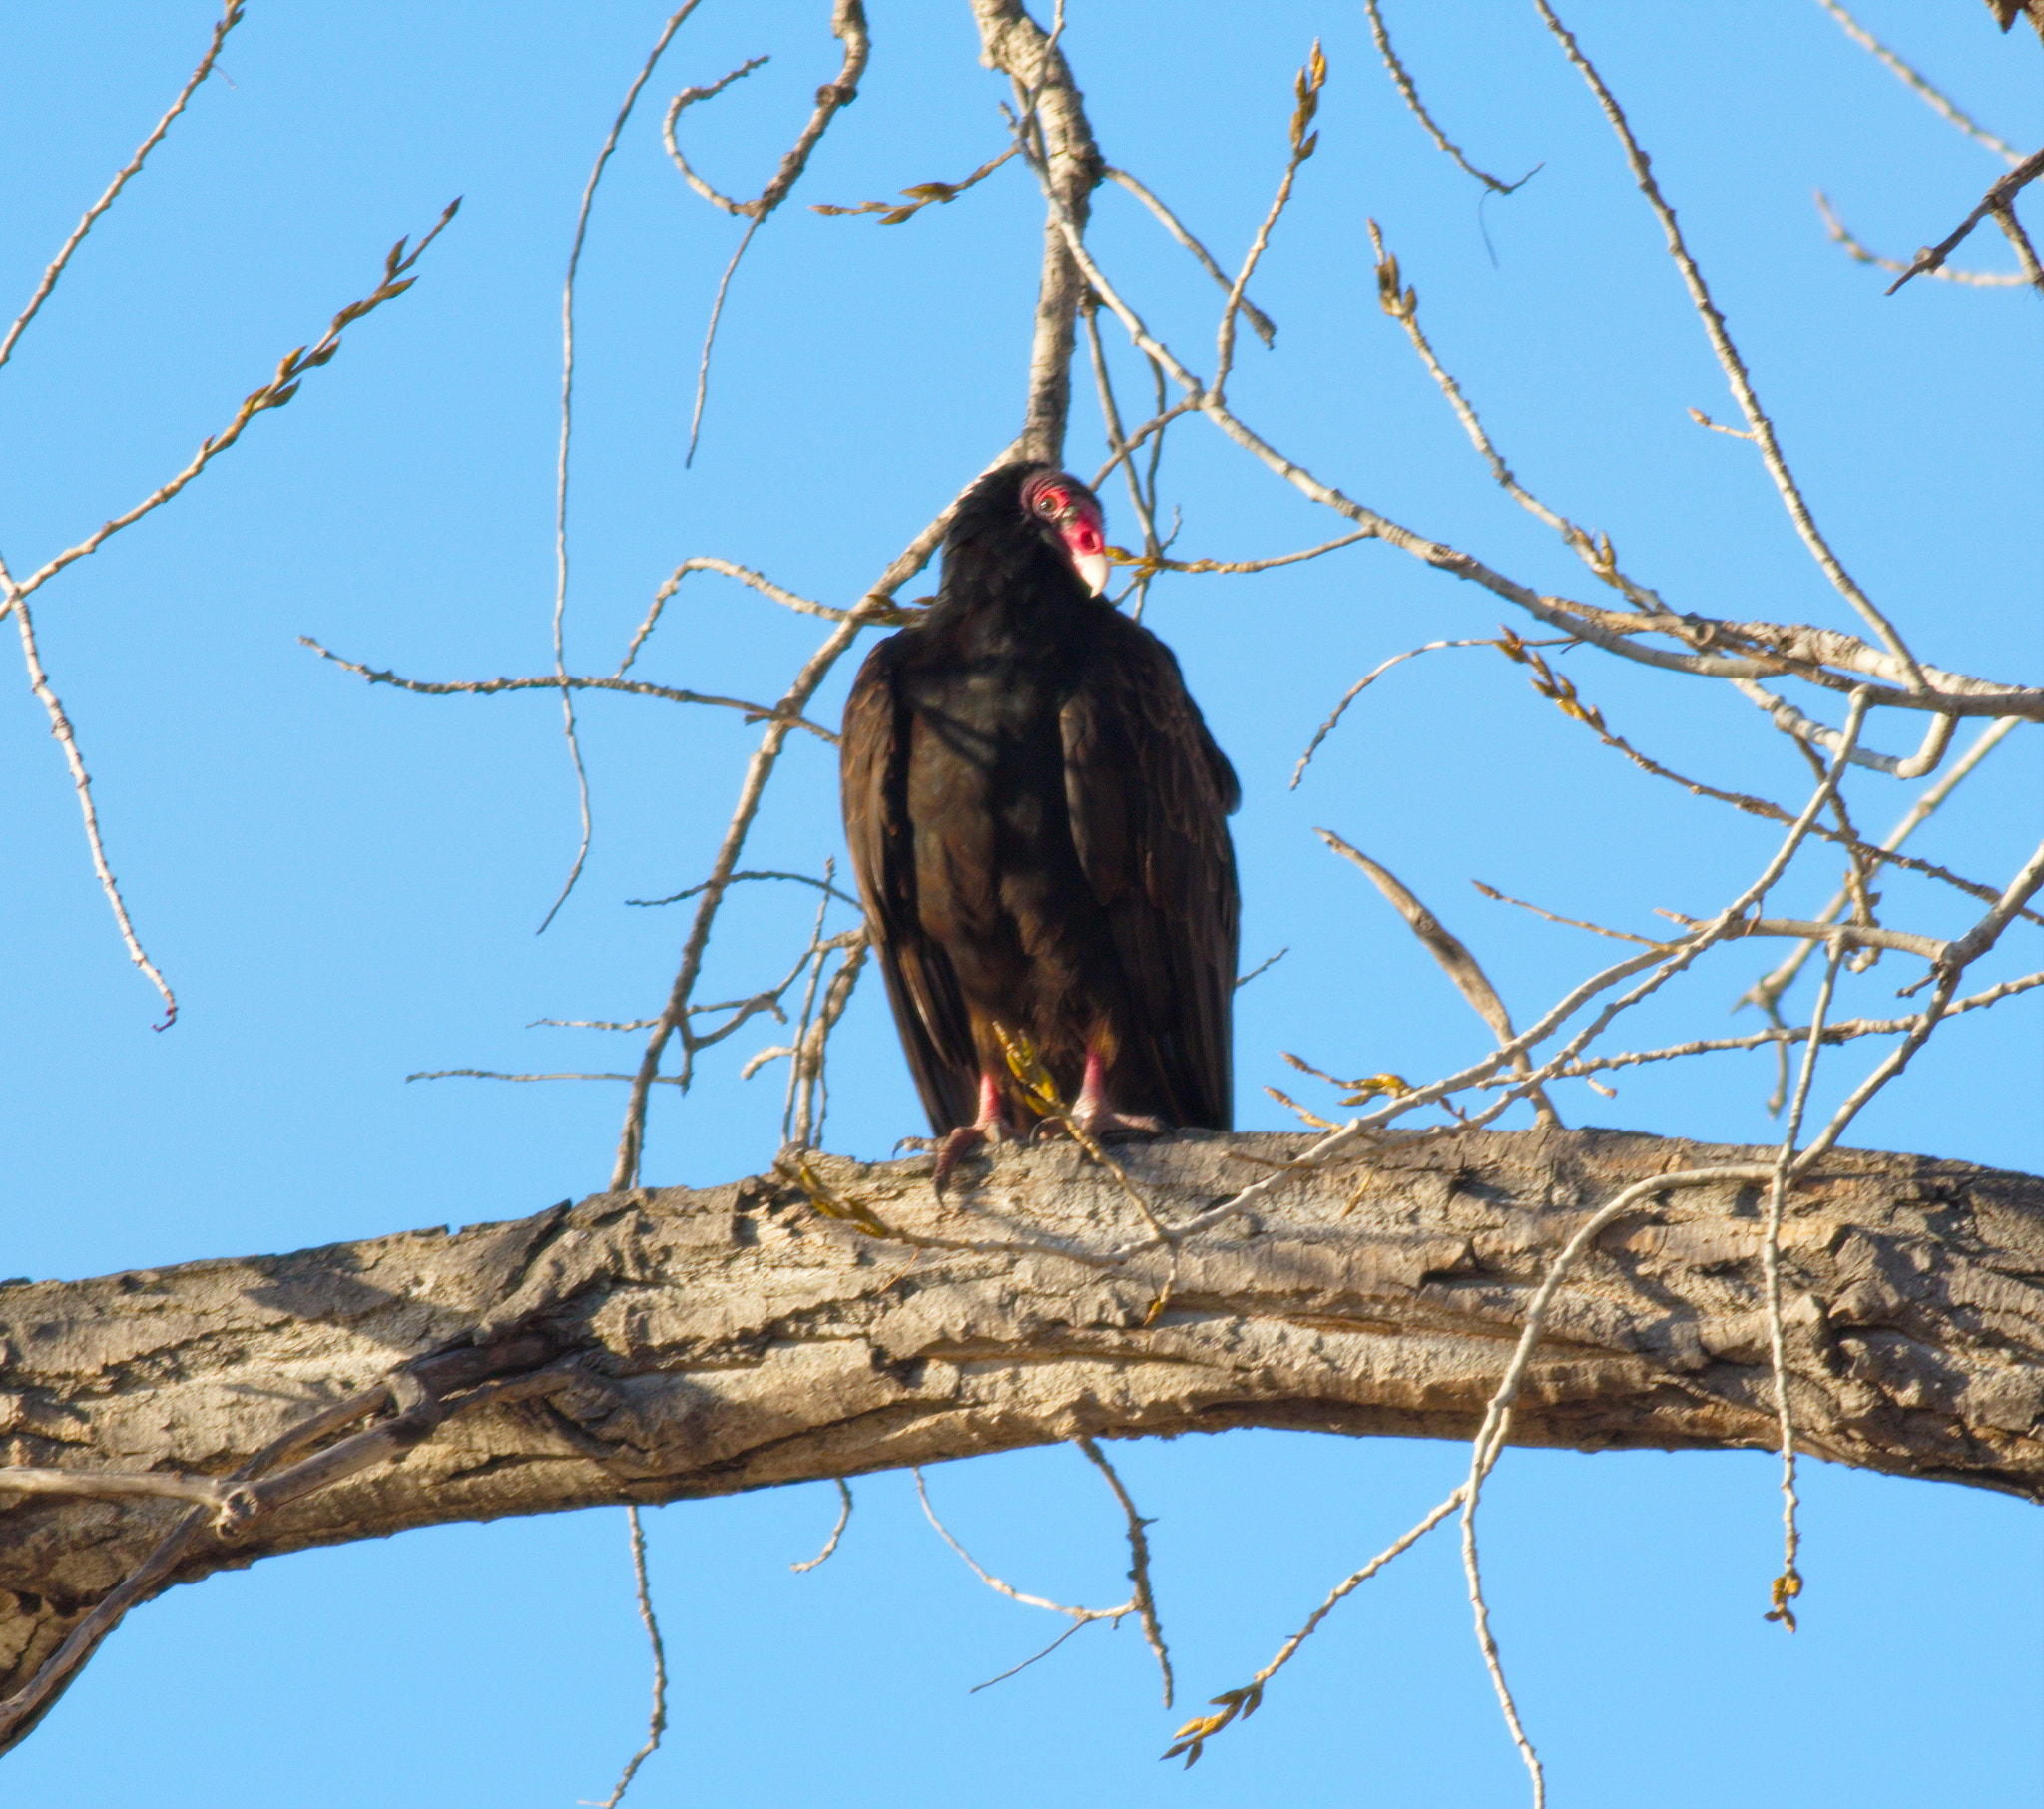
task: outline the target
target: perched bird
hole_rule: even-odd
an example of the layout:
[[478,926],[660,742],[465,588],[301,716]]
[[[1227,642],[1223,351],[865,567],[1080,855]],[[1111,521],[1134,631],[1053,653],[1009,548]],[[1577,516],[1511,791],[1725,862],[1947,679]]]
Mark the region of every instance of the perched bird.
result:
[[1015,463],[990,471],[962,498],[945,541],[940,595],[924,619],[873,648],[847,700],[841,745],[842,798],[850,855],[900,1036],[938,1142],[937,1191],[963,1153],[1037,1122],[1002,1042],[1033,1048],[1073,1122],[1089,1133],[1232,1126],[1231,1032],[1240,906],[1227,819],[1240,788],[1163,643],[1101,598],[1108,571],[1100,503],[1083,483],[1047,464]]

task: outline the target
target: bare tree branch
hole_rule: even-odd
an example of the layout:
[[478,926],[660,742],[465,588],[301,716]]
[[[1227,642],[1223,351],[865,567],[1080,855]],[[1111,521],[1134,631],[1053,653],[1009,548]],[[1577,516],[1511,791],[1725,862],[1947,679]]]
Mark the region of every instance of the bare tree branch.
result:
[[1470,163],[1459,147],[1449,141],[1423,105],[1412,79],[1393,49],[1382,17],[1379,0],[1364,0],[1374,43],[1394,84],[1410,110],[1439,150],[1448,156],[1466,173],[1480,181],[1488,191],[1508,195],[1524,185],[1540,166],[1515,182],[1507,183]]
[[1619,140],[1636,182],[1662,226],[1670,252],[1771,477],[1799,536],[1833,587],[1872,628],[1890,655],[1903,667],[1911,690],[1927,688],[1915,659],[1893,626],[1849,575],[1820,532],[1780,447],[1773,422],[1762,407],[1749,374],[1656,179],[1619,103],[1547,0],[1534,0],[1537,11],[1594,94]]
[[243,18],[246,0],[226,0],[221,18],[215,26],[207,50],[183,89],[126,165],[115,176],[108,187],[89,208],[45,271],[25,308],[0,340],[0,367],[7,363],[17,342],[63,275],[71,259],[99,218],[114,204],[129,181],[137,174],[198,89],[211,74],[227,36]]
[[[1865,859],[1869,875],[1881,865],[1880,855],[1892,854],[1943,801],[2018,724],[2013,717],[1991,723],[1960,758],[1920,796],[1873,852],[1864,856],[1856,845],[1850,851],[1855,860]],[[1766,1010],[1780,999],[1817,944],[1812,938],[1742,996],[1737,1005],[1754,1004]],[[1819,924],[1833,923],[1849,902],[1849,889],[1839,891],[1816,917]]]
[[580,200],[562,291],[561,322],[562,348],[554,530],[556,565],[556,583],[551,626],[554,666],[560,691],[563,726],[577,788],[580,834],[577,852],[560,891],[537,928],[540,934],[547,929],[572,892],[586,864],[593,831],[588,777],[581,750],[571,689],[566,683],[564,622],[569,580],[567,520],[575,357],[574,303],[577,277],[596,190],[640,94],[678,30],[701,0],[688,0],[669,17],[640,71],[633,79],[593,165]]
[[[1117,316],[1136,344],[1168,371],[1187,395],[1171,412],[1200,411],[1225,435],[1310,499],[1344,516],[1364,532],[1448,574],[1476,583],[1572,636],[1639,663],[1702,677],[1758,679],[1787,672],[1843,692],[1863,689],[1860,681],[1802,662],[1800,651],[1821,646],[1828,662],[1879,676],[1892,672],[1912,688],[1872,690],[1867,699],[1877,706],[1915,708],[1941,714],[2011,714],[2044,721],[2044,688],[1998,685],[1953,675],[1935,675],[1936,689],[1924,687],[1926,670],[1909,655],[1873,649],[1848,636],[1801,626],[1725,624],[1699,617],[1625,615],[1534,592],[1457,548],[1423,537],[1348,497],[1278,450],[1235,415],[1148,327],[1098,265],[1054,190],[1046,189],[1047,201],[1088,283]],[[1754,653],[1732,658],[1708,654],[1677,654],[1634,644],[1630,638],[1641,633],[1670,633],[1691,646],[1709,647],[1723,640]],[[1754,638],[1761,632],[1777,635],[1788,645],[1780,652]],[[1132,448],[1163,423],[1162,417],[1128,437]],[[1897,762],[1897,771],[1911,777],[1910,762]]]
[[270,380],[245,397],[233,418],[221,431],[205,440],[187,466],[138,504],[44,563],[27,577],[18,581],[0,571],[0,616],[74,562],[97,551],[107,540],[178,496],[217,457],[237,443],[257,414],[285,406],[294,398],[305,375],[330,361],[338,350],[346,327],[407,291],[416,279],[407,274],[452,219],[461,204],[457,197],[415,246],[407,251],[408,239],[400,239],[387,254],[381,281],[368,295],[340,309],[317,340],[284,355]]
[[833,1479],[840,1498],[839,1514],[823,1546],[813,1559],[790,1564],[789,1569],[796,1573],[804,1573],[818,1567],[833,1555],[847,1527],[852,1510],[853,1500],[849,1486],[841,1476]]
[[[1556,1253],[1582,1238],[1577,1263],[1546,1297],[1546,1342],[1526,1354],[1505,1443],[1768,1448],[1776,1439],[1763,1299],[1761,1199],[1776,1151],[1715,1150],[1627,1133],[1544,1131],[1413,1140],[1187,1133],[1121,1153],[1168,1223],[1188,1232],[1174,1310],[1144,1325],[1168,1258],[1127,1238],[1120,1187],[1065,1145],[1006,1149],[969,1211],[933,1199],[927,1158],[876,1167],[810,1154],[822,1183],[921,1251],[916,1290],[899,1292],[870,1232],[817,1214],[802,1189],[775,1175],[717,1189],[613,1193],[527,1220],[161,1271],[139,1292],[122,1279],[0,1288],[16,1416],[9,1459],[39,1469],[161,1471],[253,1482],[265,1510],[229,1541],[212,1506],[26,1498],[0,1518],[0,1638],[15,1738],[71,1672],[34,1681],[75,1631],[87,1652],[127,1604],[225,1566],[416,1526],[585,1505],[650,1503],[890,1469],[1029,1444],[1251,1424],[1470,1438],[1498,1392],[1500,1333],[1520,1336]],[[1800,1448],[1836,1461],[2044,1496],[2043,1181],[1940,1160],[1834,1149],[1800,1158],[1780,1245],[1794,1296],[1822,1302],[1820,1314],[1785,1321]],[[1684,1190],[1659,1214],[1648,1203],[1674,1170],[1745,1165],[1765,1178]],[[1627,1230],[1583,1231],[1630,1188],[1642,1188]],[[1231,1177],[1235,1150],[1278,1164],[1251,1190]]]
[[1174,1700],[1174,1680],[1169,1655],[1156,1608],[1150,1575],[1150,1556],[1146,1529],[1152,1523],[1141,1516],[1120,1477],[1093,1439],[1083,1436],[1074,1441],[1085,1456],[1101,1472],[1126,1515],[1131,1562],[1129,1577],[1133,1586],[1132,1598],[1146,1638],[1159,1665],[1163,1684],[1163,1706],[1170,1709]]
[[1940,269],[1947,255],[1963,241],[1984,218],[1995,217],[2021,255],[2027,250],[2025,261],[2026,280],[2044,292],[2044,271],[2038,271],[2036,254],[2014,222],[2012,203],[2016,193],[2044,172],[2044,149],[2032,154],[1992,185],[1982,199],[1946,239],[1935,246],[1922,249],[1885,293],[1892,295],[1914,277]]
[[31,690],[43,705],[73,781],[95,874],[131,960],[151,982],[165,1005],[165,1018],[155,1029],[166,1030],[178,1019],[178,1004],[172,989],[139,940],[118,882],[107,859],[90,779],[69,716],[50,682],[36,641],[30,608],[25,597],[17,592],[12,603]]
[[[1233,286],[1232,280],[1198,238],[1194,236],[1173,212],[1140,180],[1128,172],[1108,166],[1102,173],[1104,179],[1115,183],[1137,198],[1158,220],[1175,240],[1185,248],[1223,291],[1228,292]],[[1262,342],[1269,348],[1275,344],[1276,324],[1245,297],[1241,303],[1241,310]]]
[[[1816,190],[1814,197],[1829,237],[1843,248],[1854,260],[1897,274],[1909,271],[1911,264],[1873,252],[1852,235],[1845,226],[1822,190]],[[1921,272],[1940,280],[1973,287],[2020,287],[2032,279],[2025,271],[1987,272],[1954,269],[1946,263],[1934,269]]]
[[1838,0],[1816,0],[1853,41],[1869,53],[1950,124],[2012,165],[2022,162],[2022,154],[1972,119],[1861,24]]
[[722,210],[749,220],[717,288],[702,348],[685,467],[692,465],[701,433],[712,353],[726,298],[739,265],[761,224],[782,203],[803,172],[810,155],[838,111],[853,101],[869,55],[869,33],[860,0],[834,0],[830,32],[844,46],[838,79],[816,89],[813,110],[802,131],[760,196],[742,203],[722,194],[696,174],[677,145],[676,122],[687,107],[715,95],[767,60],[765,56],[753,59],[710,86],[688,88],[674,98],[663,123],[663,140],[673,162],[693,190]]
[[829,217],[844,217],[876,214],[881,217],[878,224],[888,226],[903,224],[928,206],[948,204],[989,177],[1018,154],[1020,147],[1011,145],[1009,149],[986,161],[958,183],[935,181],[913,185],[897,192],[908,199],[905,203],[870,201],[852,206],[810,203],[810,211]]
[[[1473,956],[1393,874],[1330,831],[1319,827],[1315,832],[1335,851],[1361,869],[1399,913],[1468,1003],[1503,1044],[1516,1036],[1508,1011]],[[1557,1126],[1561,1123],[1545,1093],[1536,1086],[1530,1093],[1540,1124]],[[1523,1049],[1514,1060],[1515,1071],[1523,1076],[1531,1074],[1531,1065]]]
[[1070,372],[1077,311],[1085,285],[1065,242],[1066,220],[1082,234],[1093,191],[1105,172],[1074,78],[1061,50],[1016,0],[971,0],[986,65],[1009,76],[1015,87],[1022,143],[1053,198],[1053,218],[1046,220],[1043,270],[1038,296],[1024,425],[1015,446],[1015,457],[1060,464],[1070,404]]
[[616,1809],[642,1766],[659,1748],[667,1726],[667,1674],[664,1643],[651,1598],[646,1562],[646,1550],[640,1509],[636,1504],[626,1508],[638,1612],[649,1642],[653,1667],[652,1698],[647,1739],[627,1762],[611,1794],[590,1809]]
[[743,712],[749,721],[770,720],[801,728],[834,746],[838,739],[836,733],[798,714],[785,714],[768,705],[614,677],[553,675],[524,678],[502,678],[480,680],[428,681],[410,679],[342,658],[305,636],[298,643],[365,680],[421,694],[442,695],[493,695],[532,689],[599,690],[657,697],[675,702],[720,707]]

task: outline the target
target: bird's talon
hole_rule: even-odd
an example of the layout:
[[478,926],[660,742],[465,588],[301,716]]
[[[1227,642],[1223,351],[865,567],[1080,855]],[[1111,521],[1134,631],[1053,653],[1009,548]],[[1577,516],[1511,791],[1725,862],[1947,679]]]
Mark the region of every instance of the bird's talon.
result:
[[938,1143],[931,1145],[937,1148],[938,1157],[933,1177],[935,1195],[941,1200],[944,1196],[947,1183],[960,1158],[981,1145],[996,1140],[996,1134],[991,1134],[988,1127],[973,1125],[954,1130]]
[[1163,1133],[1170,1128],[1157,1118],[1144,1115],[1124,1114],[1105,1109],[1093,1112],[1074,1114],[1075,1122],[1089,1136],[1100,1139],[1124,1135],[1155,1135]]

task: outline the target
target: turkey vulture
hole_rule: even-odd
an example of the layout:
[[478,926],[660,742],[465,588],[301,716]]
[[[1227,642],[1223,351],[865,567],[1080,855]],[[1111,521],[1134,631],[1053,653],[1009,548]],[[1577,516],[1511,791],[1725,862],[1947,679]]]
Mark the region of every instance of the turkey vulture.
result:
[[1210,735],[1167,647],[1100,597],[1108,572],[1100,503],[1083,483],[1047,464],[1013,463],[992,470],[963,496],[945,541],[940,594],[924,619],[873,648],[846,702],[841,748],[842,797],[850,855],[901,1039],[939,1144],[937,1191],[963,1152],[1031,1127],[1034,1113],[1004,1054],[1001,1032],[1032,1045],[1076,1123],[1089,1133],[1232,1126],[1231,1026],[1240,903],[1227,819],[1241,796],[1233,769]]

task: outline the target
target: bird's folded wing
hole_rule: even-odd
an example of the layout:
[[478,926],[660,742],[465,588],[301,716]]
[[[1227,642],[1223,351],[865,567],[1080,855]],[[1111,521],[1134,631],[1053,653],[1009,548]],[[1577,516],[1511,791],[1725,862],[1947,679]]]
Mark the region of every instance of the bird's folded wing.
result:
[[1207,730],[1169,650],[1139,626],[1117,617],[1061,713],[1067,801],[1075,847],[1093,893],[1108,913],[1134,1016],[1130,1032],[1144,1043],[1179,1124],[1227,1129],[1232,1121],[1232,999],[1237,957],[1239,906],[1233,851],[1225,820],[1240,798],[1235,774]]
[[913,837],[906,804],[907,739],[893,679],[894,638],[875,647],[862,666],[845,708],[840,749],[843,812],[852,866],[901,1039],[921,1098],[937,1133],[973,1122],[976,1116],[976,1060],[969,1021],[950,961],[922,932],[916,906]]

